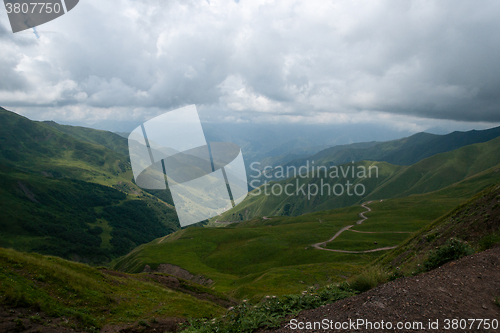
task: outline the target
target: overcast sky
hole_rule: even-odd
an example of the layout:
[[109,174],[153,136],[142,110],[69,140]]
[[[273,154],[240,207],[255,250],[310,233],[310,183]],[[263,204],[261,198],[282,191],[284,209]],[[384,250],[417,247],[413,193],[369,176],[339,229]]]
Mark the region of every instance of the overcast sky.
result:
[[0,8],[0,105],[34,119],[53,119],[60,122],[143,121],[168,110],[196,103],[204,120],[216,122],[388,123],[395,128],[417,131],[436,126],[445,126],[462,129],[491,127],[500,124],[500,1],[351,1],[274,1],[252,0],[229,1],[161,0],[80,0],[80,4],[67,14],[34,30],[12,34],[5,9]]

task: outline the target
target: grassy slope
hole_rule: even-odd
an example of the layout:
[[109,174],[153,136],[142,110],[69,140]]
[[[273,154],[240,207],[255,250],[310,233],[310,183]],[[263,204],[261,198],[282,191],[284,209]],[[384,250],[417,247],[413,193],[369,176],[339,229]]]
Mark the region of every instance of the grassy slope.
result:
[[436,135],[425,133],[418,133],[406,138],[379,143],[367,143],[338,146],[326,149],[313,155],[297,159],[283,165],[299,167],[309,162],[315,161],[315,165],[339,165],[353,161],[369,160],[378,161],[383,161],[397,165],[412,165],[426,158],[442,153],[454,150],[467,145],[486,142],[491,140],[500,136],[500,127],[478,131],[474,130],[466,132],[455,132],[445,135]]
[[[333,179],[328,176],[325,180],[322,173],[322,179],[317,177],[299,178],[291,178],[277,183],[284,187],[290,183],[295,184],[297,179],[307,188],[310,184],[316,184],[320,189],[322,180],[332,185],[339,183],[344,185],[347,180],[356,183],[363,183],[366,188],[366,195],[362,197],[344,195],[339,197],[332,195],[317,195],[310,200],[302,195],[288,196],[284,193],[278,196],[272,195],[265,195],[263,189],[258,197],[250,195],[241,204],[217,217],[220,221],[232,221],[248,219],[255,216],[290,215],[296,215],[309,212],[348,206],[365,201],[400,197],[434,191],[445,187],[477,174],[500,163],[500,137],[487,142],[466,146],[453,151],[436,155],[423,160],[413,165],[405,167],[396,166],[383,162],[368,162],[364,161],[345,165],[343,167],[364,165],[367,169],[371,164],[379,167],[379,178],[353,179],[349,176],[345,178],[341,177]],[[268,187],[274,186],[270,183]]]
[[49,174],[55,177],[67,177],[109,185],[113,184],[117,178],[129,181],[131,177],[131,168],[127,157],[100,145],[80,141],[45,124],[32,121],[28,119],[0,108],[0,162],[7,165],[25,171]]
[[128,142],[127,138],[111,132],[83,127],[77,126],[61,125],[51,121],[46,121],[41,124],[49,126],[74,138],[80,141],[100,145],[125,156],[128,156]]
[[[123,274],[107,274],[103,271],[81,264],[67,261],[54,257],[48,257],[36,254],[27,254],[0,248],[0,304],[9,307],[13,306],[30,307],[54,317],[66,317],[69,321],[65,326],[74,327],[99,328],[106,324],[130,323],[139,320],[149,320],[153,318],[172,317],[209,317],[223,313],[224,309],[213,303],[197,299],[187,294],[169,289],[143,276],[131,276]],[[205,292],[211,292],[208,288]],[[42,320],[39,316],[36,320]]]
[[[114,262],[114,268],[128,272],[140,272],[146,264],[154,268],[161,263],[177,264],[195,274],[201,274],[209,277],[215,281],[215,289],[238,298],[252,298],[256,300],[267,294],[281,294],[302,291],[305,285],[324,285],[331,282],[341,281],[346,277],[359,271],[369,263],[383,254],[383,252],[367,254],[346,254],[323,251],[311,248],[311,244],[328,239],[341,228],[358,220],[358,214],[365,209],[357,206],[318,212],[295,217],[274,217],[268,220],[260,218],[220,228],[189,228],[176,233],[162,241],[158,240],[141,246],[128,255]],[[441,190],[430,193],[375,202],[369,204],[373,211],[365,215],[370,218],[364,224],[356,226],[354,230],[382,232],[378,235],[377,242],[383,246],[396,246],[412,233],[394,237],[393,231],[416,232],[494,182],[500,181],[500,172],[496,172],[496,167]],[[339,249],[339,246],[348,246],[350,250],[364,250],[373,246],[373,239],[367,238],[355,245],[330,243],[333,248]]]
[[446,243],[452,237],[465,241],[477,251],[483,251],[496,243],[500,243],[500,186],[496,184],[481,192],[440,218],[429,224],[410,237],[396,248],[378,259],[375,263],[392,272],[398,267],[399,272],[405,275],[420,271],[424,262],[432,251]]
[[138,245],[177,230],[178,224],[174,209],[168,207],[153,196],[145,194],[139,196],[125,193],[114,188],[97,184],[66,178],[56,179],[20,172],[14,169],[0,166],[0,208],[2,212],[2,218],[0,222],[0,246],[61,256],[61,257],[92,262],[104,262],[115,256],[123,255]]
[[[126,253],[138,245],[178,229],[179,225],[173,206],[143,191],[131,182],[132,174],[128,157],[119,153],[127,149],[126,140],[114,134],[90,129],[35,122],[0,108],[0,205],[3,215],[0,225],[0,246],[61,256],[65,258],[95,262],[106,261],[115,256]],[[104,144],[117,151],[111,150],[98,143]],[[86,142],[77,139],[86,138]]]

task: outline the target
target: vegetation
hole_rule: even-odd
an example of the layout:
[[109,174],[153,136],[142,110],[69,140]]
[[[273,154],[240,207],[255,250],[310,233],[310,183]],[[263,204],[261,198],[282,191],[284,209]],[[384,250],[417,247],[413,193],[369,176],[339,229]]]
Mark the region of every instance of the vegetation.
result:
[[[126,256],[111,263],[115,269],[131,273],[141,272],[147,263],[153,270],[161,263],[175,264],[195,274],[201,274],[215,281],[214,289],[236,298],[257,301],[269,293],[280,295],[299,292],[307,285],[327,285],[333,282],[340,282],[364,269],[372,261],[384,255],[384,251],[364,254],[336,253],[314,249],[311,245],[328,239],[345,226],[352,225],[359,219],[358,214],[365,210],[358,206],[306,214],[295,217],[284,217],[258,218],[217,228],[189,228],[141,246]],[[356,251],[385,246],[397,246],[419,230],[453,209],[490,184],[497,173],[492,170],[435,192],[402,198],[379,201],[370,203],[372,211],[364,214],[369,218],[363,224],[353,226],[352,230],[377,233],[367,234],[345,231],[338,240],[328,243],[327,248],[342,249],[342,245]],[[355,243],[356,236],[365,241]]]
[[[205,318],[224,313],[223,309],[214,303],[197,299],[190,295],[169,289],[146,276],[132,276],[125,274],[111,274],[86,265],[67,261],[54,257],[48,257],[36,254],[27,254],[0,248],[0,305],[11,307],[29,307],[53,317],[64,317],[69,319],[69,326],[84,328],[90,331],[100,328],[106,324],[129,323],[141,320],[149,321],[154,317],[182,317]],[[40,317],[33,316],[32,321],[42,321]],[[204,289],[205,293],[210,293],[209,289]]]
[[451,238],[446,244],[440,247],[436,250],[429,253],[428,258],[424,262],[424,268],[427,270],[431,270],[436,268],[446,263],[474,253],[474,250],[465,242],[455,238]]
[[[346,145],[335,146],[322,150],[311,156],[306,156],[288,161],[284,160],[282,165],[286,168],[292,166],[298,168],[314,161],[316,166],[323,166],[340,165],[352,162],[365,160],[385,162],[395,165],[409,166],[434,155],[454,150],[465,146],[489,141],[500,136],[500,127],[478,131],[474,130],[466,132],[455,132],[445,135],[435,135],[427,133],[418,133],[405,138],[384,142],[357,143]],[[266,177],[272,176],[274,172],[270,171]],[[282,180],[277,177],[272,177],[271,180]],[[265,164],[268,165],[281,165],[279,164]],[[260,180],[266,180],[264,176]]]
[[[267,193],[271,193],[272,186],[283,189],[287,186],[294,190],[302,186],[306,189],[310,186],[320,189],[326,183],[332,187],[338,184],[344,186],[349,181],[354,186],[360,184],[364,185],[366,192],[364,196],[346,195],[337,196],[332,194],[312,195],[309,201],[307,197],[301,194],[287,195],[284,191],[279,195],[266,195],[264,185],[257,189],[239,205],[216,218],[221,221],[240,221],[259,216],[299,215],[305,213],[349,206],[372,200],[407,197],[411,195],[427,193],[439,190],[482,173],[488,170],[493,171],[500,167],[500,137],[490,141],[467,146],[445,153],[435,155],[410,166],[403,167],[389,164],[385,162],[375,162],[363,161],[340,166],[345,169],[355,167],[356,173],[361,166],[367,170],[372,167],[378,167],[378,177],[364,178],[352,177],[351,173],[334,178],[324,177],[324,171],[320,171],[320,178],[317,171],[313,176],[312,171],[307,178],[292,178],[267,185]],[[500,176],[492,171],[490,176],[500,181]],[[485,182],[486,186],[479,190],[483,189],[492,183]]]
[[251,305],[245,300],[239,305],[230,309],[223,317],[215,318],[211,321],[195,319],[190,321],[190,326],[182,332],[187,333],[237,333],[250,333],[262,328],[273,328],[278,327],[281,321],[288,315],[294,315],[303,310],[316,308],[354,295],[358,293],[350,288],[346,283],[339,286],[335,285],[327,286],[318,292],[313,288],[309,288],[301,294],[294,294],[279,296],[266,296],[261,302],[254,306]]
[[[379,177],[363,180],[349,179],[355,184],[362,182],[368,191],[364,197],[346,196],[339,197],[317,196],[305,201],[303,197],[265,196],[250,197],[237,207],[222,216],[189,228],[180,229],[169,191],[143,191],[133,183],[128,158],[123,155],[124,139],[105,132],[48,123],[36,123],[0,109],[0,246],[28,252],[32,251],[95,264],[112,261],[110,266],[122,272],[113,272],[38,254],[27,254],[0,248],[0,304],[11,307],[31,307],[52,316],[68,316],[71,325],[92,331],[106,324],[136,322],[145,327],[157,317],[193,317],[189,332],[249,332],[256,329],[276,326],[285,316],[341,299],[372,288],[386,281],[436,267],[477,250],[484,250],[500,242],[500,187],[490,185],[500,182],[500,138],[432,156],[410,166],[398,166],[384,162],[362,161],[349,165],[379,168]],[[419,149],[434,141],[436,151],[497,135],[494,129],[486,135],[454,136],[442,146],[437,145],[435,136],[422,135],[382,145],[370,144],[355,149],[379,149],[380,156],[387,156],[405,147],[419,158],[429,153],[416,154]],[[179,290],[173,290],[160,283],[163,278],[172,278],[153,271],[165,263],[177,265],[195,275],[201,275],[214,281],[208,288],[178,278]],[[359,251],[398,246],[395,250],[355,254],[317,250],[311,244],[325,241],[341,229],[351,225],[355,225],[325,247],[329,249]],[[223,308],[214,303],[197,299],[191,295],[204,294],[227,301],[232,297],[246,301],[211,322],[205,319],[225,313]],[[364,209],[358,205],[367,202],[372,211],[365,213],[368,218],[363,224],[355,224]],[[319,184],[319,177],[299,178],[299,184]],[[229,224],[218,223],[217,219],[244,222]],[[31,322],[43,322],[42,316],[31,316]],[[279,183],[283,186],[297,180],[290,179]],[[154,273],[143,273],[147,264]]]
[[396,275],[411,275],[425,270],[432,269],[446,262],[471,253],[475,251],[482,251],[500,243],[500,237],[498,237],[500,230],[500,207],[498,203],[500,196],[500,186],[494,185],[474,196],[469,200],[447,214],[429,224],[413,235],[395,249],[378,258],[375,264],[387,271],[397,273]]
[[362,272],[351,277],[348,282],[348,285],[350,288],[359,292],[364,292],[371,289],[376,287],[381,284],[387,282],[389,278],[388,273],[376,266],[370,266]]
[[139,245],[172,232],[180,228],[174,207],[153,194],[145,193],[133,183],[128,157],[121,154],[128,150],[126,140],[112,133],[76,127],[34,122],[0,108],[0,207],[2,214],[0,225],[0,246],[19,250],[60,256],[64,258],[92,263],[103,263],[127,253]]

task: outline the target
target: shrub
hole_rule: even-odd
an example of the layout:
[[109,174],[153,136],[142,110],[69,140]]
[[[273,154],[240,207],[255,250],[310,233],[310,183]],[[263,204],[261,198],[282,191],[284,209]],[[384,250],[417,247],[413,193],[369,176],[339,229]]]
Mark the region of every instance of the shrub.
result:
[[385,272],[376,267],[372,267],[360,274],[355,276],[349,280],[349,285],[352,289],[360,292],[364,292],[378,286],[378,285],[387,281],[389,277]]
[[388,278],[389,281],[393,281],[399,278],[404,277],[404,274],[398,269],[396,270],[389,275]]
[[498,243],[500,243],[500,235],[496,233],[492,233],[485,236],[479,241],[479,250],[482,251],[486,250],[490,248],[494,245]]
[[261,328],[270,328],[277,327],[286,315],[295,314],[302,310],[316,308],[329,303],[355,295],[357,292],[349,288],[345,283],[340,286],[328,286],[323,290],[319,292],[315,292],[314,288],[310,288],[299,295],[286,295],[278,297],[274,297],[267,296],[265,300],[257,305],[252,306],[245,301],[241,304],[229,310],[227,314],[221,318],[216,318],[210,321],[197,319],[191,319],[189,322],[190,326],[182,333],[248,333],[253,332]]
[[446,263],[451,261],[456,260],[464,256],[474,253],[474,251],[467,243],[455,238],[450,238],[446,243],[446,244],[440,247],[436,250],[430,252],[428,257],[424,264],[424,268],[428,271],[436,268]]

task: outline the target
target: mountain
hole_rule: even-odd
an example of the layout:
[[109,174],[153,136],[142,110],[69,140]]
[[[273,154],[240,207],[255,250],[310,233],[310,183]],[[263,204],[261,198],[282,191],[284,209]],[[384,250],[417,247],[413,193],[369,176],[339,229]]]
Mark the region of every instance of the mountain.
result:
[[[483,251],[500,242],[499,197],[500,186],[494,185],[468,200],[464,199],[476,190],[480,177],[476,176],[440,191],[404,198],[368,203],[372,210],[367,215],[368,219],[351,234],[361,236],[363,227],[375,228],[379,242],[391,239],[395,230],[414,230],[397,248],[384,254],[339,254],[306,247],[312,242],[326,237],[348,223],[353,223],[359,210],[354,207],[293,217],[281,217],[270,220],[255,220],[223,228],[190,228],[140,247],[119,261],[119,265],[135,264],[140,270],[147,263],[154,270],[172,259],[215,278],[210,288],[179,277],[159,272],[128,274],[104,268],[95,268],[57,258],[0,249],[0,311],[4,320],[0,325],[4,331],[43,330],[47,328],[93,331],[106,327],[106,331],[122,329],[127,332],[164,331],[191,317],[191,331],[198,332],[225,327],[247,332],[281,322],[281,318],[297,314],[296,309],[318,308],[300,313],[301,318],[322,318],[333,310],[347,318],[351,312],[348,307],[355,303],[372,320],[377,320],[372,309],[389,309],[387,315],[394,313],[410,316],[416,321],[421,320],[421,304],[427,304],[426,310],[454,314],[458,307],[447,298],[451,295],[463,305],[459,309],[464,316],[469,314],[469,300],[474,294],[474,311],[498,312],[495,304],[498,257],[498,248],[456,261],[430,273],[418,274],[417,270],[440,249],[446,247],[450,237],[468,241],[470,250]],[[249,299],[228,312],[224,308],[236,303],[221,292]],[[343,301],[336,301],[390,280],[394,281]],[[393,222],[407,217],[411,224],[391,223],[383,225],[389,211]],[[409,296],[399,290],[414,290],[412,304],[406,304]],[[209,322],[204,318],[199,322],[193,319],[209,317],[222,316]],[[373,264],[385,267],[387,271],[375,271]],[[362,306],[375,301],[386,306]],[[396,304],[388,303],[383,299],[393,299]],[[183,270],[173,265],[178,275]],[[274,256],[264,256],[270,249]],[[333,293],[339,297],[325,298]],[[453,286],[462,286],[454,292]],[[223,273],[232,270],[232,274]]]
[[[406,166],[414,164],[426,158],[437,154],[454,150],[467,145],[486,142],[491,140],[500,136],[500,127],[483,130],[473,130],[466,132],[455,132],[444,135],[439,135],[424,133],[418,133],[406,138],[384,142],[375,142],[337,146],[323,150],[313,155],[301,158],[282,164],[284,168],[291,167],[298,167],[314,162],[316,166],[324,165],[328,167],[334,165],[339,165],[355,161],[367,160],[374,161],[383,161],[392,164]],[[284,178],[276,177],[271,177],[270,180],[279,180]],[[273,171],[271,170],[268,175],[273,176]],[[265,165],[281,165],[268,163]],[[263,169],[264,165],[261,165],[259,169]],[[263,176],[259,179],[266,180]]]
[[122,331],[127,326],[136,326],[128,331],[134,331],[148,326],[161,332],[184,321],[186,317],[200,318],[223,314],[226,307],[231,304],[231,300],[207,287],[182,279],[163,274],[128,275],[103,268],[99,269],[54,257],[23,253],[13,250],[0,248],[0,312],[2,316],[0,327],[1,332],[75,332],[98,332],[105,326],[114,332]]
[[76,126],[61,125],[53,121],[44,121],[43,124],[47,125],[80,141],[103,146],[122,155],[128,156],[128,134],[124,137],[117,133],[113,133],[102,130],[97,130],[89,128]]
[[351,250],[355,251],[397,246],[427,225],[452,210],[492,184],[500,182],[500,173],[493,168],[437,191],[400,198],[368,202],[371,211],[364,214],[369,218],[361,224],[356,224],[360,219],[358,214],[365,211],[363,207],[355,206],[308,213],[298,216],[278,216],[254,219],[238,223],[225,224],[212,222],[211,227],[183,229],[168,236],[140,246],[124,257],[114,260],[111,265],[114,269],[130,273],[141,273],[147,265],[154,270],[162,264],[176,265],[196,275],[204,275],[214,281],[214,289],[239,299],[247,299],[257,302],[267,295],[282,295],[288,293],[300,293],[308,286],[320,286],[343,281],[348,277],[363,270],[374,260],[383,255],[384,251],[361,253],[346,253],[317,250],[312,244],[326,241],[345,227],[352,225],[356,232],[346,231],[337,239],[328,244],[327,249]]
[[19,250],[60,256],[64,258],[95,263],[106,262],[158,237],[164,236],[180,228],[171,197],[163,193],[157,196],[143,191],[132,182],[132,174],[128,155],[121,154],[127,150],[126,140],[113,133],[44,122],[35,122],[4,109],[0,109],[0,208],[2,212],[0,223],[0,246]]
[[[309,174],[298,175],[279,182],[272,182],[253,190],[242,203],[217,217],[220,221],[240,221],[259,216],[288,215],[299,215],[304,213],[349,206],[369,200],[378,200],[431,192],[453,184],[500,164],[500,137],[484,143],[480,143],[462,147],[453,151],[432,156],[410,166],[398,166],[383,162],[374,162],[364,161],[345,164],[328,170],[327,174],[317,168],[309,167]],[[363,195],[346,195],[348,182],[352,185],[351,193],[358,186],[358,192]],[[366,169],[366,177],[359,177],[358,172]],[[341,195],[335,195],[333,190],[336,186],[339,194],[343,191]],[[336,174],[331,175],[332,170],[341,170]],[[293,195],[287,195],[284,190],[288,187],[288,193]],[[314,194],[317,189],[317,195],[307,195],[310,193]],[[273,187],[277,195],[272,194]],[[372,176],[367,172],[372,169]],[[321,188],[325,189],[321,196]],[[348,171],[343,176],[342,171]]]
[[51,174],[55,177],[67,177],[107,184],[109,180],[130,173],[131,168],[126,156],[94,143],[80,141],[65,133],[57,130],[52,125],[36,122],[0,108],[0,163],[17,168],[24,171]]

